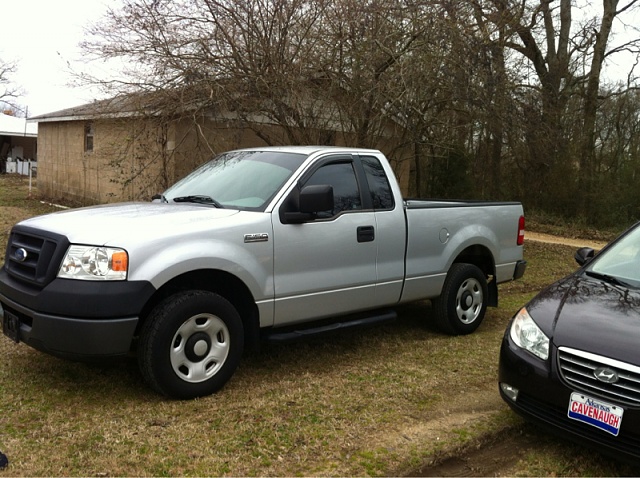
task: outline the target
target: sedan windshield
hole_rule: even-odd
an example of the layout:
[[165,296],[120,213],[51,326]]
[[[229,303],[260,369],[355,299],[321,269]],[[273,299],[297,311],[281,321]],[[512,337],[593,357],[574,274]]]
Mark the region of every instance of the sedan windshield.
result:
[[263,210],[276,193],[291,176],[295,170],[301,166],[307,156],[300,154],[269,151],[234,151],[222,154],[202,166],[168,189],[163,195],[167,202],[174,202],[206,204],[218,207],[258,211]]
[[592,277],[601,278],[605,278],[608,282],[625,286],[640,288],[640,227],[637,227],[624,236],[605,251],[597,256],[595,260],[591,263],[586,272]]

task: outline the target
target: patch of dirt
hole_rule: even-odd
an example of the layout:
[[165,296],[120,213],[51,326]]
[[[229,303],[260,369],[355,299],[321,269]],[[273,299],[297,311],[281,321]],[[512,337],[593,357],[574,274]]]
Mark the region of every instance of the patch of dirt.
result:
[[516,430],[499,435],[479,445],[476,449],[464,450],[460,456],[452,456],[422,468],[411,474],[411,476],[429,477],[433,476],[444,477],[458,477],[467,476],[471,477],[496,476],[513,476],[513,471],[520,460],[524,458],[529,449],[535,447],[536,443],[535,437],[521,433]]
[[539,242],[541,242],[566,245],[578,248],[581,247],[590,247],[597,250],[602,249],[607,243],[605,242],[589,240],[569,238],[555,236],[548,234],[526,231],[525,236],[525,241],[528,240]]

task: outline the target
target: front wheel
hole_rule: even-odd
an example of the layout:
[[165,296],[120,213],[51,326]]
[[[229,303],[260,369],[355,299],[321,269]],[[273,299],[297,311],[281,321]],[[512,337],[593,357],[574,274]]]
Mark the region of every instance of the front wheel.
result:
[[139,367],[146,382],[155,390],[171,398],[188,399],[211,394],[219,390],[231,378],[239,363],[244,345],[244,333],[241,319],[235,308],[224,298],[214,293],[206,291],[186,291],[174,294],[157,305],[153,310],[142,327],[138,352]]
[[443,332],[452,335],[461,335],[473,333],[480,325],[484,317],[487,305],[488,288],[486,278],[482,271],[476,265],[461,263],[457,263],[452,265],[447,275],[440,297],[433,302],[436,323]]

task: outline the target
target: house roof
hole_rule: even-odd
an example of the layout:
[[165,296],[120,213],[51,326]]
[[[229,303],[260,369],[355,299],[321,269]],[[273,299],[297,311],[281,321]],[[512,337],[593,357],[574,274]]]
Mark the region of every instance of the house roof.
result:
[[38,132],[37,124],[27,124],[27,120],[23,118],[19,118],[3,114],[0,114],[0,135],[7,136],[17,136],[30,137],[34,138],[37,137],[37,130]]
[[139,107],[130,96],[126,97],[120,96],[105,100],[97,100],[91,103],[77,106],[28,118],[27,122],[31,123],[88,120],[99,118],[107,118],[126,117],[141,113]]
[[[96,119],[137,117],[142,116],[157,116],[161,114],[167,114],[166,100],[170,92],[158,92],[154,93],[135,93],[119,95],[105,100],[96,100],[90,103],[32,117],[27,119],[28,123],[45,122],[76,121],[84,121]],[[183,107],[188,108],[188,102],[181,98]]]

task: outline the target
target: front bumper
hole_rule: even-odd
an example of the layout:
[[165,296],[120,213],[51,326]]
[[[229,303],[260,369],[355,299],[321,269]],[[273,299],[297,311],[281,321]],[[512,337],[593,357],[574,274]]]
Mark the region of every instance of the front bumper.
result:
[[130,350],[141,311],[156,290],[150,283],[141,281],[101,282],[56,279],[41,290],[17,281],[0,268],[0,317],[4,320],[5,315],[11,315],[16,330],[16,339],[34,348],[53,355],[75,359],[88,359],[126,355]]
[[516,346],[509,337],[509,327],[503,339],[500,353],[499,376],[499,383],[515,387],[518,391],[517,400],[510,399],[499,386],[500,393],[504,401],[517,413],[527,419],[541,425],[547,430],[634,465],[640,465],[640,410],[629,406],[624,406],[624,415],[618,436],[614,436],[599,429],[568,417],[568,409],[572,392],[578,392],[568,386],[560,379],[557,368],[557,348],[552,346],[550,360],[543,361]]

